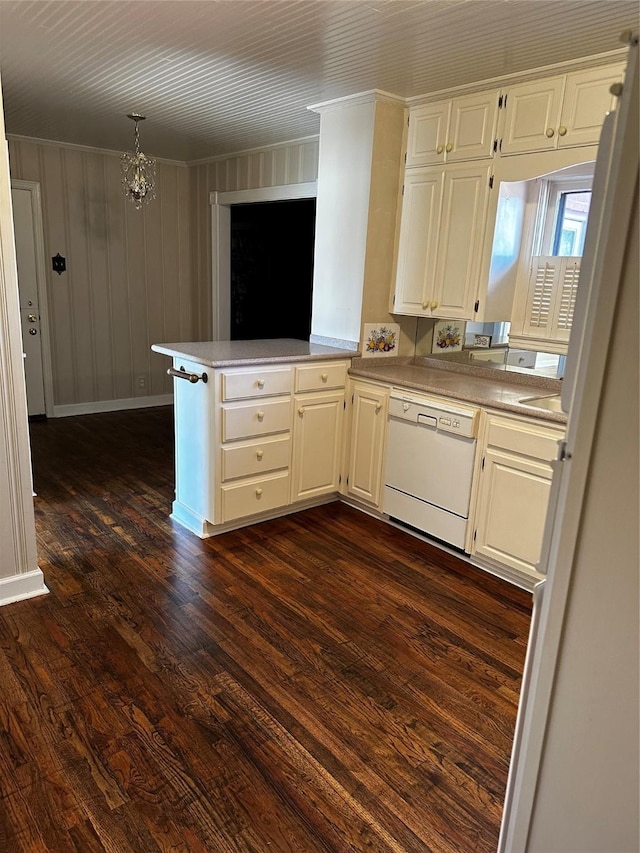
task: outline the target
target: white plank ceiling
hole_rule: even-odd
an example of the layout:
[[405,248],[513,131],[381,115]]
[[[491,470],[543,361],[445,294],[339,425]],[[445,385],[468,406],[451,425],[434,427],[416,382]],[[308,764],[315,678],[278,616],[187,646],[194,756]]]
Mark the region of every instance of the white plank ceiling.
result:
[[118,150],[131,147],[133,125],[124,116],[134,110],[148,115],[141,127],[142,148],[151,155],[189,162],[317,134],[320,116],[306,109],[308,105],[377,88],[404,98],[620,48],[619,35],[625,29],[639,29],[638,0],[349,0],[118,0],[0,0],[0,63],[7,133]]

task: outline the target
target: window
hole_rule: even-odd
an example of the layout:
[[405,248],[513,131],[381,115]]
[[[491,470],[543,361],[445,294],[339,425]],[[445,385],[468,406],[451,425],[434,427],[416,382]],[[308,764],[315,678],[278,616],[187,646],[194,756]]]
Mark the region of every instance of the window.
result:
[[538,248],[533,255],[582,257],[591,198],[591,177],[585,178],[568,178],[553,180],[545,180],[542,185],[539,211],[540,225]]

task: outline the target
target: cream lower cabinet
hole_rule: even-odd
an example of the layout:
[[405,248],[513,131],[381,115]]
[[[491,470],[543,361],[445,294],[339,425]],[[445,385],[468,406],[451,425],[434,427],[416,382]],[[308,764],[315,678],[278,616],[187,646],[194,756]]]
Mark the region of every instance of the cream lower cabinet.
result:
[[342,451],[342,434],[345,404],[344,393],[348,362],[326,362],[296,367],[294,407],[291,501],[295,502],[339,492]]
[[390,388],[362,381],[353,381],[351,385],[351,411],[350,438],[346,481],[343,491],[346,495],[376,508],[380,506],[383,480],[383,466],[389,393]]
[[540,558],[552,475],[551,461],[558,456],[558,442],[564,438],[565,430],[564,426],[538,422],[529,419],[483,412],[475,493],[475,513],[470,553],[476,557],[506,567],[531,578],[537,578],[537,564]]

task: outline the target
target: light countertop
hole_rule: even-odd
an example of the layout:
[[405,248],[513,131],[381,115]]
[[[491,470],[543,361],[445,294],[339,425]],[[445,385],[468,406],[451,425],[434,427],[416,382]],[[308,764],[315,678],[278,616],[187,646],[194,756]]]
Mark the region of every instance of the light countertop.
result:
[[563,424],[568,420],[564,412],[556,412],[521,403],[523,397],[554,395],[560,393],[562,385],[561,380],[538,376],[521,372],[508,372],[500,369],[500,365],[475,366],[417,357],[413,359],[393,358],[376,360],[375,358],[355,358],[349,371],[350,376],[379,381],[391,385],[444,396],[461,401],[496,409],[508,411],[538,419]]
[[181,358],[210,367],[256,365],[273,363],[352,358],[360,354],[356,351],[342,349],[295,339],[263,339],[258,340],[162,343],[152,345],[151,349],[156,352],[176,358]]

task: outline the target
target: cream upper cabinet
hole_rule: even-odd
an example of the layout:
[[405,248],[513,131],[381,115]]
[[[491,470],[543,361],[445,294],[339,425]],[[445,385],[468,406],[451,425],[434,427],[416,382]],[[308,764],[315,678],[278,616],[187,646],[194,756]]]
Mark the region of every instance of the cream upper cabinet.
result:
[[579,280],[581,257],[534,256],[531,260],[527,287],[520,287],[514,307],[510,337],[510,343],[515,346],[562,354],[566,353],[571,330]]
[[386,429],[389,392],[389,388],[362,381],[353,381],[351,388],[351,426],[347,478],[345,494],[375,507],[380,506],[383,472],[383,458]]
[[470,551],[474,555],[531,577],[537,576],[537,564],[541,555],[546,514],[549,500],[552,472],[551,461],[558,457],[558,442],[564,438],[565,428],[559,425],[544,424],[515,416],[499,415],[485,411],[481,428],[476,489],[474,531]]
[[395,294],[392,313],[459,319],[473,319],[491,182],[491,166],[485,163],[479,162],[407,170],[402,204]]
[[296,367],[293,430],[292,486],[291,499],[294,502],[338,492],[343,445],[344,391],[348,366],[348,361],[320,362]]
[[504,92],[501,113],[499,150],[501,155],[508,155],[550,150],[567,147],[597,144],[606,112],[614,107],[615,99],[609,90],[612,84],[622,79],[624,68],[622,63],[615,64],[548,77],[508,87]]
[[456,98],[410,109],[406,162],[407,167],[442,164],[448,162],[491,158],[494,153],[494,142],[496,138],[496,126],[498,111],[498,90]]

